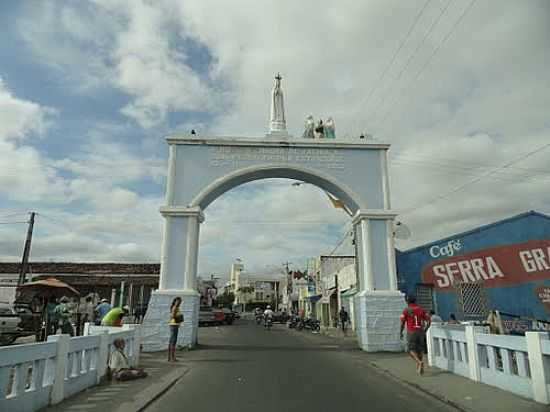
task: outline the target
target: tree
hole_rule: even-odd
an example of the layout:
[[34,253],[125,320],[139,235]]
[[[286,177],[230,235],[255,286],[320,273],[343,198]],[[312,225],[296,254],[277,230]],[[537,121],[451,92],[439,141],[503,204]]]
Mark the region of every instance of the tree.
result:
[[[242,286],[238,288],[237,291],[238,292],[244,295],[252,294],[255,290],[255,288],[251,286]],[[244,299],[244,305],[243,310],[246,311],[246,303],[247,299]]]
[[218,296],[215,300],[215,306],[231,307],[235,299],[235,296],[233,292],[224,291],[224,293]]
[[239,288],[238,289],[237,291],[242,293],[245,294],[250,294],[254,292],[254,287],[250,286],[243,286]]

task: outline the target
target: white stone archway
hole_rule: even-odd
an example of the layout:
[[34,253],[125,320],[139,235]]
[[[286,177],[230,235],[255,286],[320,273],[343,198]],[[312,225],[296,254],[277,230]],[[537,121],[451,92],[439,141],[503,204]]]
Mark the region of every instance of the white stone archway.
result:
[[404,298],[397,288],[393,239],[393,220],[395,215],[391,210],[387,163],[388,145],[365,140],[351,141],[300,139],[291,138],[279,132],[268,137],[256,139],[184,136],[168,136],[169,156],[166,203],[160,210],[165,220],[162,248],[159,289],[152,294],[143,325],[145,351],[162,350],[167,346],[169,307],[171,300],[177,296],[182,297],[185,320],[178,339],[178,344],[193,347],[197,342],[199,299],[196,283],[200,225],[204,220],[203,212],[211,202],[230,189],[247,182],[269,178],[286,178],[304,181],[315,185],[342,200],[353,214],[352,222],[355,232],[358,274],[360,291],[355,298],[356,328],[361,348],[368,351],[389,350],[401,350],[399,338],[399,315],[404,306]]

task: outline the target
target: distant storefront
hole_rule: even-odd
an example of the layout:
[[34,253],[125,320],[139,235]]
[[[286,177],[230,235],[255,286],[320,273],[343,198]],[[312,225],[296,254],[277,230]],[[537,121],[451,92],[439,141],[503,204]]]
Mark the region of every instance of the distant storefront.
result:
[[[29,272],[26,277],[26,281],[44,279],[50,277],[54,277],[74,287],[83,296],[95,294],[101,298],[112,300],[118,304],[122,301],[133,308],[136,304],[147,305],[152,291],[158,288],[158,283],[160,268],[160,264],[110,263],[84,263],[62,262],[30,262],[29,267]],[[17,284],[20,263],[0,262],[0,301],[12,302],[15,297],[15,288]]]
[[414,294],[421,305],[428,309],[433,309],[446,319],[454,312],[459,319],[476,319],[485,318],[490,310],[499,310],[505,314],[550,321],[550,216],[531,211],[500,221],[402,252],[397,251],[397,266],[400,290],[408,294]]

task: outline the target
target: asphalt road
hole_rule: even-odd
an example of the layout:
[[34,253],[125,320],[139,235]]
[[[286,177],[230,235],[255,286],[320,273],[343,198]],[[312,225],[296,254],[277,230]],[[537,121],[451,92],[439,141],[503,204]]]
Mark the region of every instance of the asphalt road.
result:
[[362,353],[351,343],[343,343],[337,340],[305,332],[290,330],[284,325],[276,325],[270,332],[252,322],[241,320],[230,326],[199,328],[199,349],[180,355],[180,360],[191,368],[190,372],[148,408],[147,412],[176,411],[272,412],[377,411],[457,411],[450,406],[411,388],[403,386],[370,366]]

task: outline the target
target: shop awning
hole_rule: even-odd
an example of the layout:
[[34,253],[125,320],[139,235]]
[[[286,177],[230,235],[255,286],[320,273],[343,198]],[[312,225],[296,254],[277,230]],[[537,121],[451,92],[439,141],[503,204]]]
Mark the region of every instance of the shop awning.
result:
[[320,294],[316,294],[318,295],[311,295],[306,298],[312,302],[316,302],[323,296]]
[[346,291],[342,292],[341,293],[341,297],[351,297],[357,294],[357,290],[354,286],[353,288],[347,289]]

